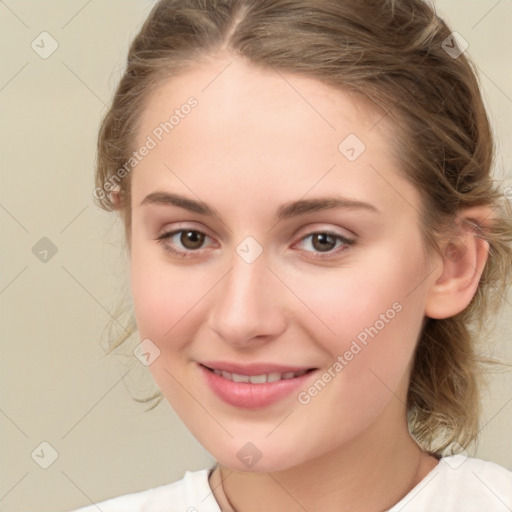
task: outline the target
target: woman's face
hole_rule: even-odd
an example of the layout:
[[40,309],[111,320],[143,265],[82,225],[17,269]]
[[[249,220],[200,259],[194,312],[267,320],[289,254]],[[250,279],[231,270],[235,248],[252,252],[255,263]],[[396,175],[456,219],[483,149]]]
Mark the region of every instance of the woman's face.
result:
[[311,79],[261,70],[235,58],[202,65],[165,83],[152,95],[142,116],[137,143],[137,163],[132,172],[132,214],[131,281],[137,324],[149,367],[162,392],[191,432],[222,465],[242,471],[273,471],[288,468],[366,438],[369,443],[403,430],[410,365],[423,320],[429,288],[438,275],[425,259],[418,217],[421,196],[400,176],[390,150],[393,134],[380,115],[358,100]]

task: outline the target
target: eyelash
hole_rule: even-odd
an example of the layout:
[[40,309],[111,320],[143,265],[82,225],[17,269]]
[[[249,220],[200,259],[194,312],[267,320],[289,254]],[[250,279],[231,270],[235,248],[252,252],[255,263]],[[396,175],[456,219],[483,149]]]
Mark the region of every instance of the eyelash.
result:
[[[195,253],[200,252],[200,249],[183,251],[174,249],[164,243],[168,239],[177,234],[185,232],[193,232],[209,237],[206,233],[196,229],[181,228],[161,235],[155,239],[158,243],[163,245],[164,250],[181,258],[195,258]],[[347,238],[335,232],[325,230],[327,231],[319,231],[311,232],[299,241],[303,241],[312,236],[321,234],[330,236],[342,242],[342,246],[332,252],[320,253],[322,252],[312,253],[318,255],[312,256],[315,259],[329,259],[338,255],[339,253],[356,244],[356,240]],[[310,253],[313,251],[306,251],[305,252]],[[328,256],[323,256],[323,254],[328,254]]]

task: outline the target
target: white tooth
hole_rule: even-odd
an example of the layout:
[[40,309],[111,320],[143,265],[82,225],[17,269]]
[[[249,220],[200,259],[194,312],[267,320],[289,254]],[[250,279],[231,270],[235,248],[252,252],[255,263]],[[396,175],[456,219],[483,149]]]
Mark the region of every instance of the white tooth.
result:
[[250,376],[249,378],[251,383],[256,384],[261,384],[267,382],[267,375],[265,374],[261,374],[263,375],[258,375]]
[[250,376],[238,374],[216,369],[214,369],[213,372],[229,380],[239,383],[247,383],[260,384],[268,382],[275,382],[281,380],[286,380],[301,376],[307,372],[307,369],[299,372],[287,372],[285,373],[273,372],[266,374]]
[[249,376],[245,375],[241,375],[233,373],[232,373],[231,377],[234,382],[239,382],[248,383],[249,381]]

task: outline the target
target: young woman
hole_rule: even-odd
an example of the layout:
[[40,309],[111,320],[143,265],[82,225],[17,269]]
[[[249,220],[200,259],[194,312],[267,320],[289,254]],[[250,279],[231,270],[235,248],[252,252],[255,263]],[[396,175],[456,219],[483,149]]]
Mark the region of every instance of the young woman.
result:
[[479,427],[479,382],[483,359],[476,354],[477,323],[496,309],[510,277],[512,226],[505,199],[491,178],[493,140],[475,74],[459,41],[429,4],[419,0],[164,0],[158,2],[130,48],[127,67],[99,135],[96,197],[102,207],[122,214],[130,260],[132,293],[140,350],[161,392],[193,434],[218,463],[213,467],[188,473],[178,482],[94,504],[79,510],[205,512],[341,511],[362,512],[503,511],[512,509],[512,473],[493,463],[469,457],[465,449],[475,440]]

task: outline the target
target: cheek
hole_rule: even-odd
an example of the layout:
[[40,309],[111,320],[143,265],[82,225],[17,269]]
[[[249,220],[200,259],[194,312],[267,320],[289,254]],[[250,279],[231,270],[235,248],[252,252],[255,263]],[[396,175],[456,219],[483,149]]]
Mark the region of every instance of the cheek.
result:
[[184,381],[184,374],[186,363],[186,347],[196,335],[194,331],[200,324],[201,299],[211,286],[203,279],[187,267],[169,264],[165,259],[165,255],[151,247],[146,241],[146,247],[136,241],[132,246],[131,265],[131,289],[138,332],[141,340],[149,339],[158,347],[159,355],[148,367],[156,383],[166,398],[180,414],[186,414],[191,406],[190,400],[179,383]]
[[306,298],[307,306],[312,313],[305,318],[311,318],[308,322],[312,328],[314,321],[317,329],[312,339],[320,337],[326,344],[336,351],[347,349],[346,342],[362,333],[363,340],[365,331],[375,325],[381,331],[400,328],[407,329],[410,323],[416,325],[420,324],[424,314],[424,292],[419,285],[428,273],[420,250],[413,251],[400,255],[383,247],[381,251],[374,251],[369,257],[354,264],[330,273],[317,273],[296,279],[294,286],[298,296]]
[[302,421],[311,423],[311,429],[317,424],[325,425],[326,446],[331,448],[343,439],[349,439],[372,423],[389,406],[401,408],[406,401],[407,373],[411,363],[424,315],[422,289],[413,290],[421,280],[422,260],[419,253],[401,257],[394,253],[386,258],[384,253],[380,255],[379,265],[364,265],[325,281],[325,285],[319,291],[318,282],[303,283],[302,293],[312,299],[311,306],[327,323],[335,335],[316,320],[309,322],[309,336],[328,354],[319,379],[297,397]]
[[340,363],[333,369],[337,376],[335,387],[350,387],[350,394],[339,393],[347,399],[369,401],[368,392],[380,391],[389,394],[388,388],[395,390],[404,376],[413,355],[424,316],[425,291],[420,285],[427,273],[421,249],[411,250],[402,255],[393,250],[383,249],[365,261],[325,278],[320,279],[310,276],[301,282],[297,295],[308,298],[308,308],[316,314],[306,316],[309,335],[329,355],[326,364]]
[[[184,324],[190,325],[190,321],[201,300],[214,283],[209,284],[208,273],[195,271],[191,266],[172,264],[167,261],[163,249],[156,250],[150,244],[134,239],[131,258],[131,288],[138,329],[141,338],[149,338],[156,341],[167,338],[180,330]],[[171,347],[179,349],[179,339]]]

